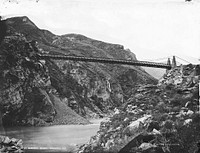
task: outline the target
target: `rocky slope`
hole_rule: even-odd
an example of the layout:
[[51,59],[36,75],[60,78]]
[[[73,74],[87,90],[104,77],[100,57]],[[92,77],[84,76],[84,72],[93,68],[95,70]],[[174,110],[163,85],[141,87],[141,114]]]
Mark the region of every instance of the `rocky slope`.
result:
[[6,21],[8,28],[6,37],[1,44],[0,48],[1,62],[1,75],[0,79],[1,87],[1,106],[3,117],[3,123],[6,125],[32,125],[63,124],[86,124],[89,122],[83,118],[97,117],[101,117],[110,112],[116,107],[121,106],[135,91],[135,87],[141,84],[156,83],[156,80],[139,67],[93,63],[66,61],[39,60],[36,53],[55,54],[94,57],[102,57],[118,59],[122,59],[137,60],[134,54],[129,50],[120,45],[106,43],[88,38],[82,35],[70,34],[59,36],[55,35],[48,31],[39,29],[35,24],[26,17],[17,17],[8,19]]
[[101,124],[100,129],[94,137],[85,145],[81,147],[79,152],[86,153],[92,152],[95,153],[105,152],[114,153],[118,152],[121,153],[169,153],[176,153],[180,152],[185,153],[196,153],[200,151],[200,119],[198,98],[199,90],[198,83],[200,79],[200,65],[192,65],[188,65],[177,67],[169,71],[164,76],[157,85],[153,85],[139,86],[136,93],[132,95],[120,109],[116,109],[115,114],[106,121]]

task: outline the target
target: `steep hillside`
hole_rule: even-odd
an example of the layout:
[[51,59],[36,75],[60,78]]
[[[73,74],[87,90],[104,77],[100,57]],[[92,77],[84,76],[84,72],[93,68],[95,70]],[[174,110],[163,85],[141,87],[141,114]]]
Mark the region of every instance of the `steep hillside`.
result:
[[[80,123],[84,124],[88,122],[83,119],[81,120],[79,115],[86,118],[95,117],[100,117],[111,112],[114,108],[122,105],[135,91],[135,87],[141,84],[152,83],[156,83],[156,80],[139,67],[105,64],[68,61],[63,61],[59,60],[55,61],[50,60],[42,61],[37,58],[37,53],[54,54],[58,54],[93,57],[103,57],[117,59],[137,60],[134,55],[129,49],[125,50],[123,46],[115,44],[111,44],[91,39],[82,35],[74,34],[70,34],[59,36],[55,35],[48,31],[39,29],[35,24],[26,17],[11,18],[6,20],[8,27],[7,36],[0,46],[2,59],[1,64],[1,81],[2,87],[1,92],[4,103],[2,108],[4,124],[25,124],[34,125],[57,124]],[[68,118],[75,116],[77,122],[74,122]],[[71,113],[66,115],[65,111]]]
[[102,122],[99,130],[95,136],[93,136],[87,144],[81,147],[79,153],[91,153],[89,152],[98,153],[100,152],[105,153],[158,153],[198,153],[200,149],[200,120],[198,96],[199,92],[199,88],[198,83],[200,79],[200,65],[191,65],[191,64],[174,68],[166,73],[157,85],[147,85],[138,87],[137,92],[130,97],[122,107],[115,111],[114,115],[104,122]]

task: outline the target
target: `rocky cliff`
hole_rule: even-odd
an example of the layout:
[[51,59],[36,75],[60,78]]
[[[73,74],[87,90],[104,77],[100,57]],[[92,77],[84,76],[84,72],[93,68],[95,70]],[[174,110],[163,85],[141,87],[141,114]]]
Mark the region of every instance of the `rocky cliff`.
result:
[[130,50],[126,49],[121,45],[115,44],[111,44],[91,39],[82,35],[74,34],[69,34],[60,36],[55,35],[48,31],[39,29],[33,22],[26,17],[17,17],[15,18],[10,18],[6,20],[7,26],[7,35],[1,44],[0,48],[1,62],[1,75],[0,79],[1,85],[1,105],[3,117],[3,123],[6,125],[35,125],[58,124],[86,124],[89,122],[83,118],[97,117],[101,117],[110,112],[116,107],[121,106],[135,91],[135,87],[142,84],[155,83],[158,81],[152,77],[139,67],[105,64],[56,60],[58,61],[48,60],[39,60],[37,53],[56,55],[54,54],[93,57],[101,57],[117,59],[137,60],[135,56]]
[[82,146],[79,152],[86,153],[92,152],[95,153],[103,152],[116,153],[167,153],[196,153],[200,151],[200,120],[198,96],[199,92],[200,69],[200,65],[194,65],[190,64],[174,68],[166,73],[157,85],[147,85],[138,87],[136,93],[132,95],[120,109],[116,109],[115,114],[106,121],[101,123],[100,129],[97,133],[86,145]]

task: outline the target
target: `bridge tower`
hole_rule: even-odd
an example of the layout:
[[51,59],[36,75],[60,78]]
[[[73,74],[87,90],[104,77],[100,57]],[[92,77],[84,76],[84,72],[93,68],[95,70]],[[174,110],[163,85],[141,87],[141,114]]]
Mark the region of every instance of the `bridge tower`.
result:
[[177,66],[176,61],[175,55],[174,57],[173,55],[172,64],[172,68],[175,68]]
[[[171,63],[170,57],[169,59],[168,57],[167,64],[168,65],[172,66]],[[166,73],[168,73],[168,71],[170,70],[166,69]]]
[[166,64],[171,66],[171,62],[170,58],[168,58],[167,62],[168,63]]

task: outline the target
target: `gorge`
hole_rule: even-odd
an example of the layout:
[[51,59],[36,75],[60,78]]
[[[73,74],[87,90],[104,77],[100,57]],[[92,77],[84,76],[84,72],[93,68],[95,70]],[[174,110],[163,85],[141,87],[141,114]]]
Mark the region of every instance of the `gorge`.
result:
[[[35,127],[36,131],[39,129],[51,128],[60,126],[58,129],[67,125],[88,126],[92,126],[90,120],[95,119],[108,118],[103,122],[101,122],[99,130],[96,127],[91,136],[95,134],[88,143],[81,146],[77,152],[139,152],[143,153],[148,152],[160,153],[165,152],[193,152],[198,149],[197,145],[199,141],[199,124],[198,101],[200,66],[191,64],[179,66],[167,71],[165,75],[159,81],[150,75],[142,68],[138,66],[126,66],[122,65],[58,60],[40,60],[36,54],[41,53],[52,55],[65,55],[91,57],[97,57],[130,60],[137,60],[136,55],[131,51],[118,44],[112,44],[95,40],[79,34],[68,34],[59,36],[54,34],[49,31],[39,29],[27,16],[6,19],[7,29],[7,34],[0,45],[0,58],[0,123],[1,133],[5,134],[3,128],[9,129],[11,127]],[[18,143],[17,148],[21,148],[21,141],[15,140],[12,141],[5,137],[0,137],[1,146]],[[10,134],[14,131],[10,129]]]

